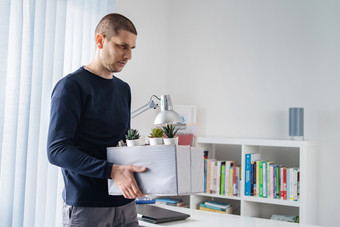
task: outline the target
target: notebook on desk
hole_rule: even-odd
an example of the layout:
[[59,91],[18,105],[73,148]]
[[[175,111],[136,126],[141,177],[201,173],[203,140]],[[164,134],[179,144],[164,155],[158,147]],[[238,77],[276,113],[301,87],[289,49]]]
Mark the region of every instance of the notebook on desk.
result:
[[138,219],[144,221],[154,223],[160,223],[178,220],[182,220],[187,218],[191,216],[190,215],[183,213],[178,212],[150,205],[136,205],[137,212],[138,216]]

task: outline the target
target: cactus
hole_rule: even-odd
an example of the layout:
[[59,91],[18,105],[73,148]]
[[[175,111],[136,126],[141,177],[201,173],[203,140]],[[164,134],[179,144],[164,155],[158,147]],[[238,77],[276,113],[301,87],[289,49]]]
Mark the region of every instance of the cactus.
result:
[[129,129],[127,135],[126,134],[126,139],[131,140],[135,140],[140,138],[140,136],[138,130],[134,129]]
[[166,126],[162,126],[164,134],[167,134],[165,135],[169,138],[173,138],[176,134],[178,130],[178,127],[176,130],[176,127],[172,124],[167,124]]

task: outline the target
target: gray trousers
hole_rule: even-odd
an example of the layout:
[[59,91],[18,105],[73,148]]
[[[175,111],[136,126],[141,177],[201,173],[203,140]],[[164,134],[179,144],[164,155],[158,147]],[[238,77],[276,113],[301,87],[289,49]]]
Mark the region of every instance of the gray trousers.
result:
[[64,201],[63,210],[63,226],[66,227],[138,227],[137,213],[136,211],[135,202],[130,203],[122,206],[116,207],[87,207],[69,206]]

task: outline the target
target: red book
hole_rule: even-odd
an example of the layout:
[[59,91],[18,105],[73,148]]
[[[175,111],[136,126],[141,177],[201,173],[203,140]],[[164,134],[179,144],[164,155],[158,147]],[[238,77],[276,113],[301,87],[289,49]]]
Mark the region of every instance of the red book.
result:
[[287,200],[287,169],[285,166],[283,169],[283,199],[286,200]]

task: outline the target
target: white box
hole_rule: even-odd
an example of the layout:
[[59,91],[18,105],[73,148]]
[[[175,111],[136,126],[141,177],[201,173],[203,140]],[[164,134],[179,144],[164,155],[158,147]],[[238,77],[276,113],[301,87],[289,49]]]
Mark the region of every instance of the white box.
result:
[[[107,148],[107,160],[112,163],[122,165],[131,165],[147,167],[147,171],[139,173],[135,173],[135,176],[137,183],[144,194],[165,195],[172,195],[189,194],[192,192],[191,177],[192,174],[191,167],[198,168],[191,164],[191,150],[189,146],[160,145],[158,146],[147,146],[125,147],[111,147]],[[121,195],[122,193],[112,179],[108,179],[108,189],[110,195]],[[204,184],[204,174],[203,174],[197,178],[202,178]],[[203,192],[204,188],[202,183],[202,190],[194,190],[197,191]],[[203,163],[203,149],[202,151],[202,165]],[[197,154],[197,152],[195,152],[194,158]],[[195,184],[201,180],[195,181]],[[202,171],[204,171],[204,167],[202,167]]]

